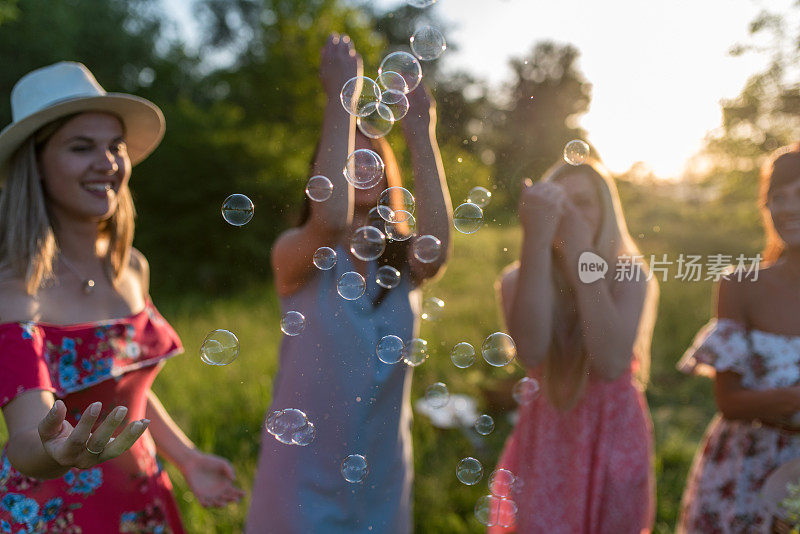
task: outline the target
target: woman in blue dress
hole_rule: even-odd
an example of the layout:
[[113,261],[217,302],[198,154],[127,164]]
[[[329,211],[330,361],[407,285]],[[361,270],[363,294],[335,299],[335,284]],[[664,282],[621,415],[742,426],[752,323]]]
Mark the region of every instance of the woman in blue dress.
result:
[[[405,363],[386,364],[376,357],[376,345],[383,336],[394,335],[408,342],[417,332],[418,286],[441,271],[449,250],[450,202],[435,135],[435,106],[423,86],[407,94],[411,109],[400,123],[411,156],[416,200],[416,235],[435,235],[441,242],[440,254],[432,262],[419,261],[412,252],[415,238],[390,242],[378,260],[365,262],[350,254],[350,240],[356,228],[373,224],[383,231],[383,222],[370,214],[383,190],[390,186],[401,186],[399,168],[385,139],[369,139],[357,131],[355,122],[339,102],[339,93],[347,79],[361,74],[361,62],[348,38],[332,35],[322,50],[321,78],[328,99],[319,147],[312,169],[314,175],[325,175],[333,184],[332,196],[323,202],[308,202],[300,225],[285,231],[275,242],[272,252],[273,273],[283,312],[297,311],[305,315],[305,328],[298,336],[285,336],[280,351],[280,369],[275,380],[272,403],[267,413],[289,408],[303,410],[316,430],[315,440],[305,447],[281,443],[265,430],[253,489],[246,533],[370,532],[407,533],[412,530],[411,511],[412,458],[411,447],[410,367]],[[342,174],[348,154],[358,148],[374,149],[385,163],[385,176],[371,189],[353,189]],[[366,281],[366,293],[354,300],[346,300],[337,293],[337,281],[345,272],[359,272]],[[349,483],[340,471],[343,460],[352,454],[365,457],[369,470],[361,482]],[[383,265],[391,265],[401,273],[398,286],[388,289],[376,285],[376,270]],[[330,270],[319,270],[311,260],[320,246],[335,249],[337,261]],[[399,225],[401,231],[409,232],[408,224]]]

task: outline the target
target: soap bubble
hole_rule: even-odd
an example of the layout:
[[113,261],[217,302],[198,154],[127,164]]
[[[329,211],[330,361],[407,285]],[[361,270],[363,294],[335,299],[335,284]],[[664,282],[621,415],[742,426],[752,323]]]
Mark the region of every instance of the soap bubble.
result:
[[346,481],[352,483],[357,483],[362,482],[367,475],[369,470],[367,461],[364,456],[357,454],[347,456],[342,462],[341,467],[341,472]]
[[516,347],[512,338],[507,334],[500,332],[495,332],[487,337],[482,344],[481,351],[486,362],[495,367],[501,367],[507,365],[516,355]]
[[[405,93],[401,90],[391,89],[387,89],[382,93],[380,102],[386,106],[392,114],[394,121],[398,121],[405,117],[409,109],[410,105]],[[389,72],[384,74],[390,74]]]
[[466,342],[460,342],[454,346],[450,353],[451,360],[456,367],[461,368],[466,368],[472,365],[476,359],[476,352],[472,345]]
[[476,186],[470,190],[467,197],[466,202],[474,204],[481,208],[485,208],[490,202],[492,194],[485,188],[480,186]]
[[357,125],[360,131],[366,136],[373,139],[383,137],[390,132],[395,121],[394,116],[389,106],[382,102],[377,102],[370,105],[370,110],[369,114],[357,118]]
[[429,356],[427,349],[427,341],[419,338],[413,338],[405,345],[404,352],[404,360],[407,365],[414,367],[421,365]]
[[364,226],[355,230],[351,238],[350,245],[350,251],[354,256],[363,261],[371,261],[376,259],[382,255],[385,250],[386,245],[385,236],[381,231],[373,226]]
[[401,222],[385,222],[384,226],[387,238],[396,241],[405,241],[416,235],[416,220],[411,214],[402,210],[394,210],[394,217],[405,219]]
[[407,4],[413,6],[413,7],[422,8],[427,7],[435,3],[436,3],[437,0],[406,0]]
[[449,392],[446,385],[440,381],[429,386],[426,390],[425,397],[429,405],[433,408],[441,408],[447,405],[449,401]]
[[341,275],[338,281],[337,288],[338,295],[347,300],[355,300],[359,298],[364,294],[366,287],[366,282],[361,274],[353,271],[349,271]]
[[295,311],[289,311],[282,318],[280,326],[283,333],[290,336],[295,336],[301,333],[305,327],[305,318],[302,313]]
[[[378,71],[379,76],[388,71],[394,72],[402,76],[405,83],[405,88],[397,85],[386,86],[386,89],[392,89],[407,93],[414,90],[419,84],[422,78],[422,69],[417,58],[407,52],[399,51],[387,55],[382,61]],[[388,82],[387,78],[383,76],[382,80],[385,84]]]
[[378,75],[377,80],[381,87],[386,91],[395,91],[405,94],[409,91],[405,80],[402,75],[392,71],[386,71]]
[[509,528],[515,526],[518,509],[516,503],[510,499],[497,497],[493,495],[487,495],[482,497],[477,501],[474,512],[477,520],[482,524],[486,526],[499,526],[505,528]]
[[376,82],[367,77],[360,76],[351,78],[344,84],[340,93],[340,100],[345,110],[350,114],[359,117],[368,115],[372,110],[370,106],[381,99],[381,91]]
[[481,462],[471,456],[463,459],[458,463],[456,473],[459,481],[466,485],[475,485],[481,480],[483,473],[483,468]]
[[467,202],[460,205],[453,211],[453,222],[456,229],[465,234],[471,234],[477,231],[483,225],[483,213],[481,208],[475,204]]
[[416,259],[424,263],[431,263],[435,261],[439,258],[441,250],[441,241],[434,236],[430,235],[418,236],[413,245],[413,252]]
[[490,476],[488,482],[489,489],[492,495],[505,498],[510,496],[512,493],[515,481],[515,477],[511,471],[502,468],[494,471]]
[[307,444],[310,443],[315,435],[315,429],[307,429],[306,427],[310,424],[306,415],[303,411],[292,408],[287,408],[276,412],[268,418],[266,425],[267,430],[279,441],[285,444],[293,444],[296,436],[299,442]]
[[383,177],[384,169],[384,163],[377,153],[369,149],[357,149],[348,156],[343,172],[346,180],[358,189],[368,189],[378,184]]
[[415,200],[412,194],[406,189],[402,187],[394,186],[386,189],[381,193],[377,202],[377,212],[382,219],[387,222],[393,223],[406,221],[414,213],[415,207]]
[[395,335],[386,335],[381,338],[376,347],[376,353],[380,361],[387,364],[394,364],[399,362],[404,356],[404,349],[405,347],[402,339]]
[[486,435],[490,434],[493,430],[495,425],[492,417],[486,414],[482,414],[475,420],[474,427],[476,432],[482,435]]
[[589,156],[590,150],[588,144],[581,140],[572,140],[565,146],[564,153],[564,158],[567,163],[577,166],[583,164]]
[[383,265],[377,269],[376,278],[376,283],[380,286],[387,289],[391,289],[397,286],[400,282],[401,274],[399,270],[390,265]]
[[210,365],[223,366],[229,364],[237,358],[239,353],[239,341],[233,333],[227,330],[221,329],[217,329],[209,333],[201,344],[200,351],[202,361]]
[[330,198],[333,190],[333,185],[327,177],[321,175],[317,175],[311,177],[308,181],[305,190],[307,197],[311,200],[317,202],[322,202]]
[[320,247],[315,252],[313,256],[313,262],[316,267],[321,270],[329,270],[335,265],[337,257],[335,251],[329,247]]
[[316,429],[313,423],[308,422],[306,426],[295,432],[292,437],[292,444],[302,446],[307,446],[315,439],[316,435]]
[[430,297],[423,300],[422,307],[421,319],[429,321],[435,321],[439,319],[445,305],[444,301],[435,297]]
[[254,214],[254,204],[248,197],[242,194],[232,194],[225,199],[222,205],[221,210],[224,220],[230,224],[236,226],[242,226],[248,223],[252,218]]
[[512,389],[512,396],[519,405],[526,405],[533,401],[539,393],[539,384],[535,379],[528,377],[524,377],[517,382]]
[[446,42],[444,37],[438,29],[430,26],[427,26],[417,29],[410,39],[410,46],[413,53],[421,60],[428,61],[437,59],[446,50]]

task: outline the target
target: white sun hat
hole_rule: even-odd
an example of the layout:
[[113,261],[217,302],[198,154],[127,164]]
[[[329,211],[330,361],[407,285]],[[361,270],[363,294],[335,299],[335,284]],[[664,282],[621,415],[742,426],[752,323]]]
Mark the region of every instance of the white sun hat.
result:
[[6,168],[12,154],[28,137],[47,124],[62,117],[77,113],[91,111],[109,112],[120,118],[125,128],[125,139],[131,163],[135,165],[145,159],[159,144],[165,133],[165,120],[162,112],[155,104],[143,98],[123,93],[107,93],[97,81],[91,72],[81,63],[64,61],[40,68],[25,75],[14,86],[11,93],[12,123],[0,131],[0,187],[6,179]]

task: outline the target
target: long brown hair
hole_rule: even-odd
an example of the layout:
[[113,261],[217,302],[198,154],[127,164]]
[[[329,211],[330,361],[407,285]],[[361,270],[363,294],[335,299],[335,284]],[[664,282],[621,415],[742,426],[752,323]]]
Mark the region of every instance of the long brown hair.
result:
[[761,214],[762,222],[765,232],[766,243],[761,253],[763,260],[766,264],[772,264],[781,256],[785,248],[785,244],[779,235],[775,228],[768,202],[775,189],[786,185],[800,179],[800,142],[782,147],[773,152],[761,168],[759,183],[758,207]]
[[[7,170],[7,178],[0,194],[0,270],[8,270],[15,276],[24,279],[27,294],[35,295],[45,281],[54,278],[53,265],[59,251],[47,200],[42,185],[38,157],[45,144],[61,127],[77,115],[73,114],[56,120],[44,126],[24,141],[11,157]],[[107,276],[114,284],[118,282],[129,260],[134,231],[135,210],[129,187],[124,183],[117,194],[118,200],[117,209],[110,218],[99,223],[100,235],[108,239],[109,243],[104,262]]]
[[[554,318],[551,342],[543,367],[544,390],[551,404],[564,412],[575,406],[581,397],[587,382],[590,362],[585,347],[574,300],[569,284],[563,274],[553,253]],[[579,166],[560,163],[553,166],[543,177],[543,181],[554,182],[579,172],[590,178],[598,197],[601,208],[601,219],[593,241],[594,250],[609,264],[609,273],[613,273],[619,257],[624,256],[634,258],[641,255],[629,232],[623,214],[617,189],[612,177],[599,160],[592,159]],[[653,276],[648,281],[647,293],[633,348],[637,383],[644,390],[649,379],[650,349],[659,293],[657,281]],[[637,257],[637,262],[643,271],[639,274],[647,275],[647,266],[643,259]],[[609,275],[605,281],[613,288],[614,277]]]

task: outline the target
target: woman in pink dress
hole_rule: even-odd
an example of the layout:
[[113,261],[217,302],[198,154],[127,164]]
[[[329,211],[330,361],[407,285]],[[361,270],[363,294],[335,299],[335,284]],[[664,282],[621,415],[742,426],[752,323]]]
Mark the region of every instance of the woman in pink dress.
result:
[[521,406],[516,426],[503,451],[498,467],[510,471],[514,477],[510,495],[518,507],[515,526],[510,506],[501,504],[489,532],[626,534],[650,531],[654,517],[654,480],[652,462],[652,426],[642,389],[647,379],[650,343],[659,291],[628,232],[614,182],[597,160],[578,165],[559,164],[535,185],[526,180],[518,207],[524,238],[520,260],[505,269],[499,282],[505,321],[530,378],[540,382],[543,394]]
[[145,258],[132,247],[134,209],[128,184],[132,166],[147,157],[164,135],[164,117],[154,104],[132,95],[106,93],[86,68],[79,63],[62,62],[30,72],[15,85],[11,98],[14,122],[0,133],[0,390],[0,405],[10,436],[0,455],[0,533],[64,533],[81,534],[121,532],[182,533],[183,529],[169,479],[156,460],[156,451],[177,465],[203,506],[219,506],[241,497],[230,464],[221,458],[199,452],[171,419],[149,387],[167,358],[182,352],[179,336],[155,309],[148,294],[149,270]]
[[762,500],[761,490],[772,471],[784,463],[800,457],[800,294],[800,144],[778,150],[762,169],[759,202],[766,234],[766,246],[762,254],[764,263],[754,269],[746,265],[721,279],[716,292],[716,315],[698,333],[678,365],[680,371],[705,375],[714,378],[714,392],[719,412],[711,423],[693,461],[683,498],[677,533],[709,533],[770,532],[772,525],[769,508]]

